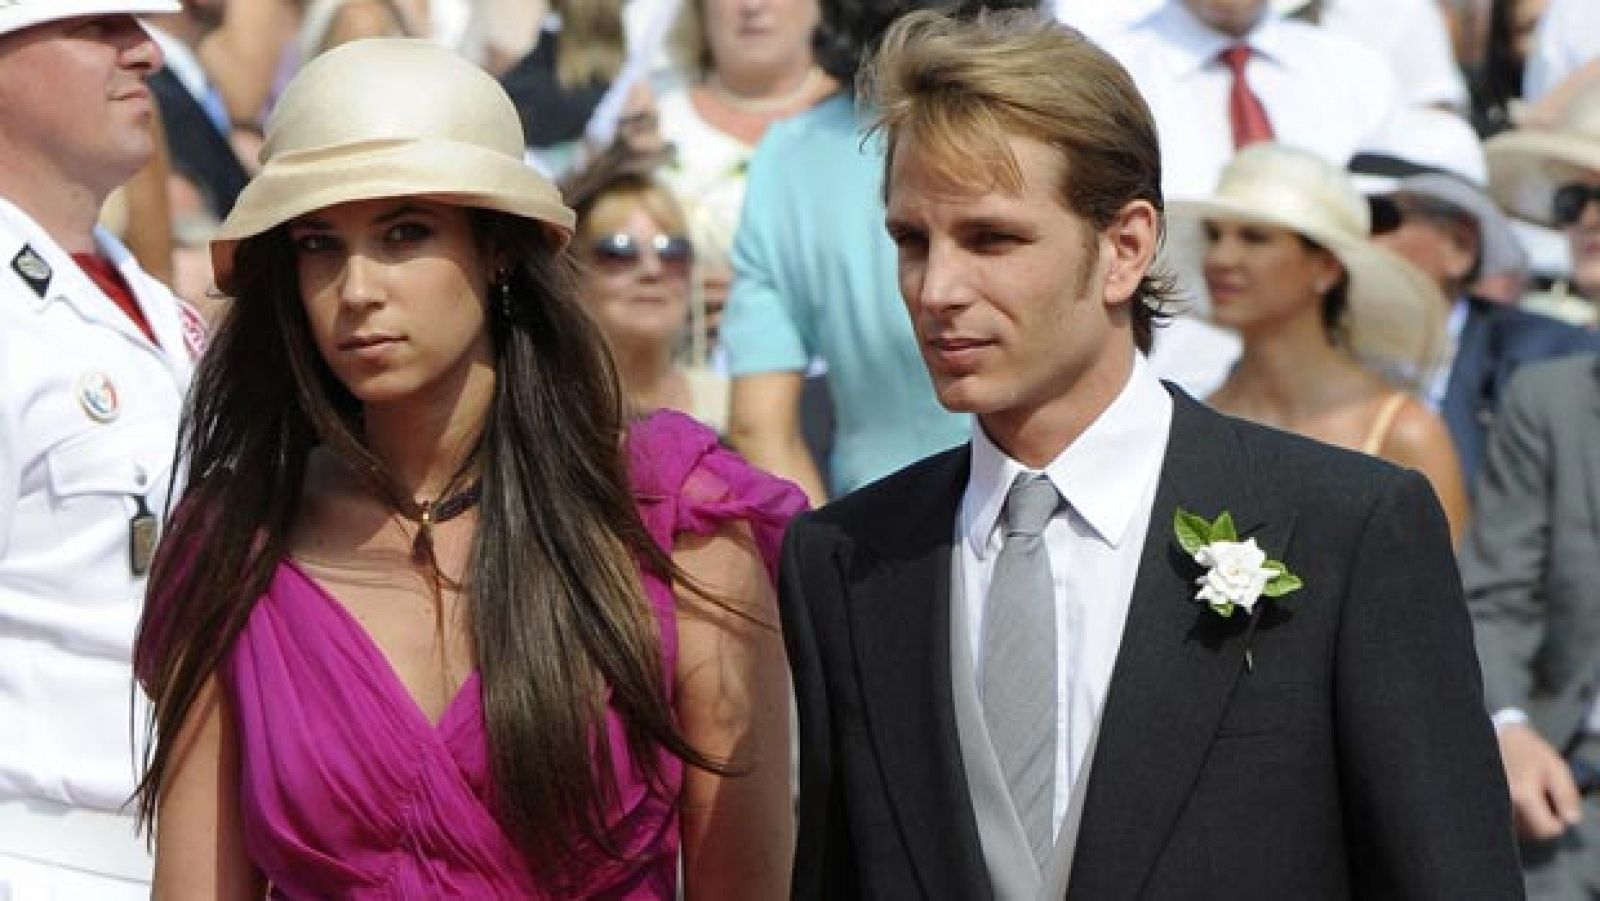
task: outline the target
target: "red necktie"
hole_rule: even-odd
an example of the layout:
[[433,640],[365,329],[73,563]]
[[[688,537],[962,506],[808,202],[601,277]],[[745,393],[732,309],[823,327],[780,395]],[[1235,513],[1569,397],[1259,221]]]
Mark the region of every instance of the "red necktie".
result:
[[1271,122],[1260,100],[1250,88],[1245,76],[1246,65],[1252,53],[1251,47],[1244,44],[1236,44],[1222,51],[1221,58],[1231,71],[1233,79],[1228,102],[1229,119],[1233,135],[1235,150],[1253,143],[1272,140],[1274,136]]

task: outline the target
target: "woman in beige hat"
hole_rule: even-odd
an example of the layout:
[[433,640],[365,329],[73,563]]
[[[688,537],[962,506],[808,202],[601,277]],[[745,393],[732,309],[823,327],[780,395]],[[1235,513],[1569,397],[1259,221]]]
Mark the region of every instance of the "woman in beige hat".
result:
[[688,418],[666,412],[631,423],[606,345],[575,295],[566,249],[574,218],[551,184],[522,164],[523,136],[509,98],[484,72],[426,41],[382,39],[350,42],[311,62],[288,88],[267,127],[262,167],[212,244],[218,283],[234,300],[198,372],[179,451],[191,478],[155,565],[134,668],[153,700],[155,744],[136,802],[157,835],[157,897],[288,897],[454,898],[675,897],[680,853],[687,897],[766,898],[784,893],[790,845],[786,673],[770,578],[783,527],[804,503],[796,488],[749,469]]
[[[1593,304],[1600,303],[1600,83],[1587,88],[1573,100],[1560,127],[1552,129],[1520,129],[1500,134],[1485,144],[1491,193],[1499,204],[1514,216],[1563,231],[1568,239],[1572,263],[1571,278],[1565,288]],[[1592,311],[1585,318],[1591,325],[1597,318]]]
[[1402,381],[1428,369],[1443,347],[1445,302],[1429,279],[1404,260],[1368,243],[1369,209],[1342,172],[1309,152],[1271,143],[1246,147],[1225,168],[1215,193],[1207,200],[1173,203],[1175,244],[1201,252],[1214,321],[1240,332],[1243,357],[1209,402],[1221,411],[1387,459],[1426,474],[1443,504],[1454,536],[1460,534],[1468,519],[1468,503],[1455,453],[1443,421],[1407,392],[1377,373],[1384,372]]

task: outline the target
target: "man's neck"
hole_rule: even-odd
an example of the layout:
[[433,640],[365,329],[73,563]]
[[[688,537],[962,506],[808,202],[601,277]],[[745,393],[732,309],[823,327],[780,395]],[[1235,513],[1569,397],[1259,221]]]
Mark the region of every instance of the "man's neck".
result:
[[58,245],[68,253],[97,253],[93,234],[106,195],[85,186],[66,184],[56,180],[31,176],[23,167],[0,172],[0,195],[24,212]]
[[978,415],[979,423],[990,440],[1011,458],[1032,469],[1043,469],[1084,433],[1118,397],[1126,387],[1133,371],[1133,350],[1130,344],[1126,354],[1116,354],[1083,374],[1069,392],[1046,403],[1027,409],[1016,409]]

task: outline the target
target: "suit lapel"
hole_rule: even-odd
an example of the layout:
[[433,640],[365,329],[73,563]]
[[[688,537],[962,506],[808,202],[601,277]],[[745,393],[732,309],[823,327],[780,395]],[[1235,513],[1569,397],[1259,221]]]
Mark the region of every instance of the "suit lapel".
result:
[[[1595,383],[1589,392],[1592,402],[1587,412],[1589,418],[1587,427],[1579,433],[1588,437],[1589,442],[1600,439],[1600,358],[1596,358],[1590,372],[1590,377]],[[1589,451],[1581,455],[1587,467],[1585,482],[1589,487],[1591,508],[1595,513],[1596,521],[1600,521],[1600,452],[1595,452],[1591,446]]]
[[966,481],[970,452],[963,447],[934,459],[908,506],[882,518],[882,528],[865,550],[868,557],[845,574],[853,644],[867,722],[901,833],[927,895],[982,899],[991,897],[964,771],[954,713],[950,650],[952,544],[956,509]]
[[1196,779],[1232,691],[1244,667],[1245,650],[1255,621],[1241,613],[1224,620],[1193,601],[1196,569],[1175,542],[1172,525],[1175,510],[1180,507],[1210,519],[1227,510],[1234,516],[1241,538],[1254,537],[1271,558],[1284,559],[1294,514],[1263,505],[1253,494],[1251,468],[1232,423],[1175,391],[1173,425],[1127,620],[1103,714],[1075,854],[1069,892],[1070,898],[1136,897],[1154,865]]
[[1471,433],[1479,428],[1477,421],[1480,406],[1484,403],[1487,392],[1485,384],[1492,376],[1490,348],[1491,330],[1490,317],[1480,310],[1477,304],[1469,298],[1466,316],[1458,337],[1442,404],[1442,412],[1452,434],[1458,436]]

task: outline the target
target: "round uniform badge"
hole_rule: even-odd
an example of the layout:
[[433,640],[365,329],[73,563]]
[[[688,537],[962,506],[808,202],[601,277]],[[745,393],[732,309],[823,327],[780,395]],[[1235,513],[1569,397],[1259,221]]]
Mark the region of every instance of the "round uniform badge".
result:
[[104,372],[95,372],[82,375],[78,383],[78,400],[85,413],[93,420],[100,423],[108,423],[116,419],[120,413],[120,402],[116,387]]

